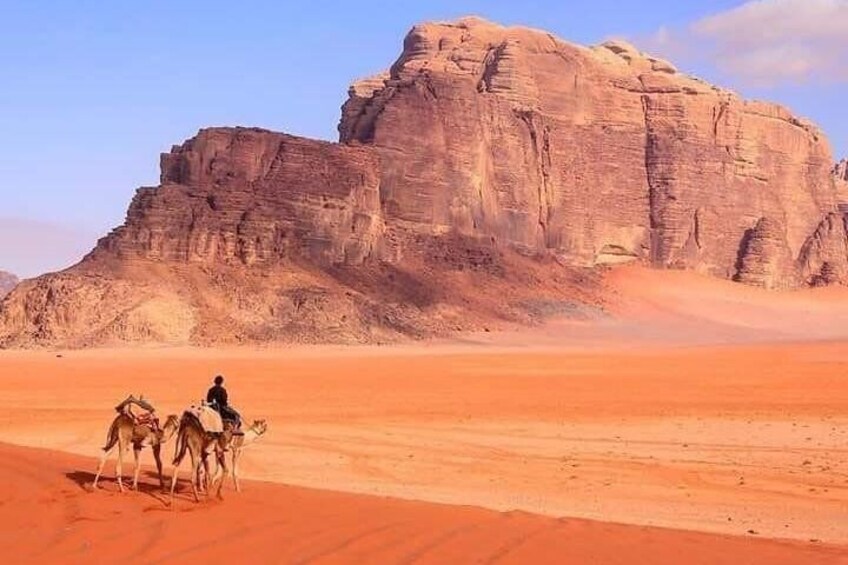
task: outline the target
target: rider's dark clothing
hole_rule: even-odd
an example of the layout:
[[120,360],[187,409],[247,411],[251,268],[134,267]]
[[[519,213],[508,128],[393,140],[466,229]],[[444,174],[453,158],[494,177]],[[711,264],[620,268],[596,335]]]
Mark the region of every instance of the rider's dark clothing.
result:
[[241,418],[239,413],[228,404],[228,395],[226,389],[220,385],[214,385],[207,393],[207,403],[211,404],[217,408],[222,418],[222,419],[234,421],[236,429],[240,428],[241,422]]
[[220,385],[215,385],[208,390],[206,399],[208,403],[216,403],[220,407],[228,407],[228,395],[226,389]]

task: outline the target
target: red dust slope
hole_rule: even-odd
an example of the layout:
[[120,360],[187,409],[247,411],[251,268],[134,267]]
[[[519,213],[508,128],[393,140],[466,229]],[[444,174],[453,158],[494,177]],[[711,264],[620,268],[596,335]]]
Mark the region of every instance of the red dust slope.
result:
[[[144,487],[140,493],[119,494],[110,481],[101,492],[88,491],[94,461],[72,455],[0,444],[0,553],[13,563],[223,563],[542,563],[653,564],[658,563],[721,564],[775,564],[848,563],[845,549],[827,546],[540,517],[524,513],[500,513],[468,507],[457,507],[303,489],[263,483],[248,483],[242,495],[229,494],[225,500],[196,505],[183,492],[172,510],[166,507],[158,490]],[[144,480],[152,485],[152,475]]]

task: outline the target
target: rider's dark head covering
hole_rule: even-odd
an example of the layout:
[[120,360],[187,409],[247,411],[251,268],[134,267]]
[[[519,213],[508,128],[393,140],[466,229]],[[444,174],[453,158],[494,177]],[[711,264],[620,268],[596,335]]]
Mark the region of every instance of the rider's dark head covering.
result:
[[217,375],[214,380],[215,385],[219,385],[223,384],[224,380],[223,376],[221,375]]

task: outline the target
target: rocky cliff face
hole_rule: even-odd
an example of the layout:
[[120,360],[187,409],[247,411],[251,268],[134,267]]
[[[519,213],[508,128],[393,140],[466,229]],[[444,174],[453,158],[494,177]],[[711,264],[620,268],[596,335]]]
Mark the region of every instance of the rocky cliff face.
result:
[[801,258],[802,270],[802,279],[809,284],[818,286],[848,283],[848,222],[848,160],[843,160],[832,170],[836,185],[838,212],[827,216],[802,250]]
[[840,211],[845,214],[848,214],[848,159],[846,159],[837,164],[833,170],[833,174],[837,189],[837,198]]
[[10,273],[4,271],[0,271],[0,299],[4,296],[10,291],[18,284],[19,280],[16,276]]
[[159,187],[140,189],[129,208],[126,223],[100,242],[93,254],[173,262],[214,264],[218,262],[251,265],[298,257],[324,264],[358,264],[378,253],[384,227],[379,198],[379,168],[376,155],[367,149],[304,139],[257,129],[237,128],[206,129],[161,158],[161,183]]
[[[375,147],[383,159],[381,191],[387,221],[400,221],[423,233],[455,231],[529,249],[551,251],[573,264],[588,266],[637,259],[660,267],[687,268],[727,278],[735,277],[746,234],[765,217],[785,241],[793,260],[827,214],[836,211],[829,147],[818,129],[778,106],[744,101],[731,93],[678,73],[671,64],[645,55],[623,42],[612,42],[590,49],[565,43],[548,34],[524,29],[506,29],[473,19],[453,24],[427,24],[415,27],[406,38],[403,53],[388,74],[353,86],[339,129],[343,143],[358,142]],[[777,275],[791,280],[795,268],[790,260]]]
[[407,35],[401,55],[386,73],[353,84],[339,124],[340,144],[325,143],[257,129],[209,128],[161,157],[161,186],[140,189],[130,206],[125,224],[106,236],[78,267],[22,285],[0,306],[0,343],[125,340],[208,341],[300,340],[369,341],[484,326],[498,320],[525,321],[576,297],[592,303],[597,281],[585,269],[634,260],[659,267],[689,269],[771,289],[847,282],[846,220],[840,211],[842,166],[834,171],[829,147],[820,130],[776,105],[744,101],[734,94],[678,72],[670,63],[645,55],[623,41],[588,48],[572,45],[541,31],[501,27],[474,18],[456,22],[418,25]]

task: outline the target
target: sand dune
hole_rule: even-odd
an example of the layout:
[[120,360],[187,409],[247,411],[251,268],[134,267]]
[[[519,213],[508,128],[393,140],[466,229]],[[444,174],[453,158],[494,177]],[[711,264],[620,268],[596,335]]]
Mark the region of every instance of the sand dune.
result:
[[704,276],[688,271],[658,271],[636,266],[623,266],[609,272],[605,278],[604,290],[607,312],[591,312],[582,319],[557,319],[539,329],[466,336],[463,341],[497,346],[542,349],[643,349],[673,346],[848,340],[848,287],[835,287],[785,291],[769,291]]
[[504,514],[467,507],[454,507],[326,492],[259,483],[248,484],[243,494],[197,506],[182,496],[171,510],[164,507],[158,491],[150,490],[122,495],[111,488],[92,493],[86,489],[93,460],[51,452],[0,445],[0,550],[15,563],[158,563],[173,562],[236,563],[437,563],[460,562],[517,563],[689,563],[696,564],[745,563],[798,564],[846,561],[839,547],[720,536],[658,529],[546,518],[518,512]]

